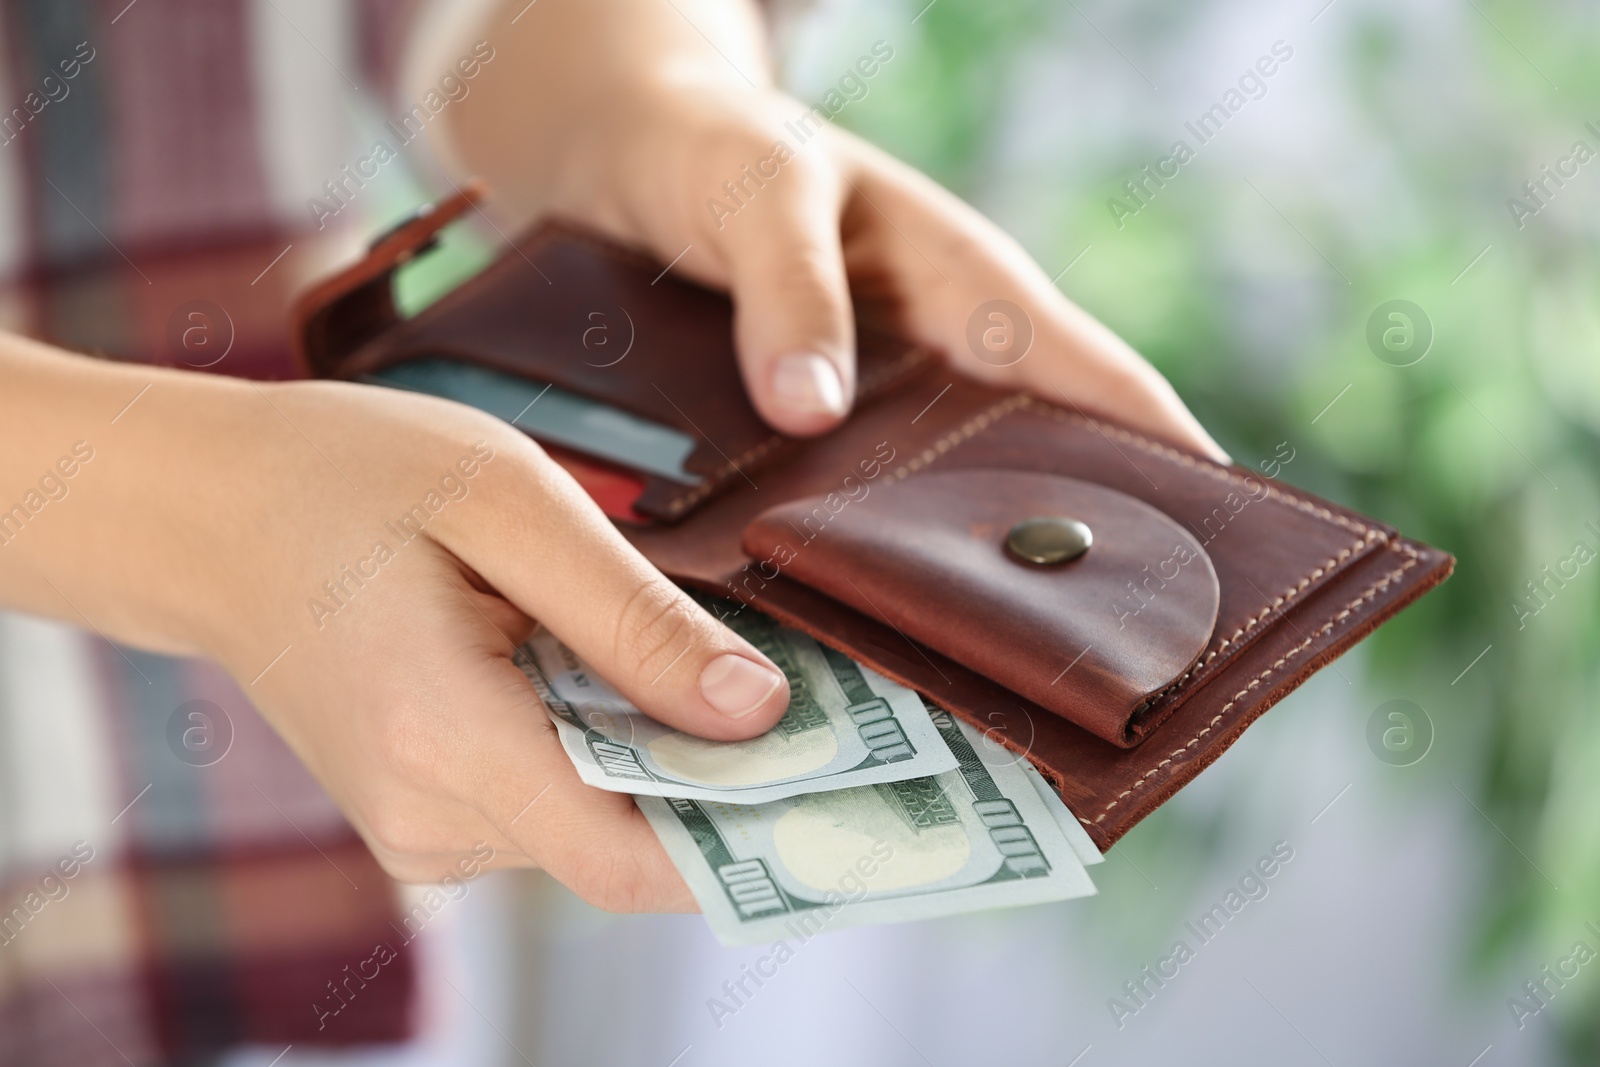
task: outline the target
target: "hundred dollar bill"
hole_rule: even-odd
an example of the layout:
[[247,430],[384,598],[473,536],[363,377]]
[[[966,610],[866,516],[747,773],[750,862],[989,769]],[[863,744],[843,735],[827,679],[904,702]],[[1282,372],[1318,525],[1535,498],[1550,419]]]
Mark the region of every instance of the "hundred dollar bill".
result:
[[642,714],[550,633],[542,631],[525,645],[518,659],[555,720],[563,745],[585,784],[617,792],[758,804],[801,794],[924,777],[954,768],[955,761],[917,693],[883,677],[804,635],[750,611],[729,619],[732,627],[769,657],[785,673],[792,691],[788,710],[774,728],[758,738],[736,742],[707,741],[673,729]]
[[1094,894],[1094,885],[1021,765],[986,766],[972,747],[979,735],[943,711],[933,711],[931,719],[957,760],[958,768],[932,777],[810,795],[755,806],[639,796],[636,801],[689,885],[716,935],[725,945],[807,940],[822,931],[860,925],[922,919],[982,909],[1049,902]]
[[[1104,862],[1104,856],[1095,844],[1085,827],[1024,753],[1019,753],[999,743],[991,731],[985,730],[972,741],[979,758],[993,771],[998,766],[1019,766],[1038,792],[1043,803],[1061,830],[1081,863],[1088,866]],[[976,729],[968,732],[977,734]]]
[[1060,798],[1056,791],[1032,764],[1024,762],[1025,772],[1039,793],[1041,800],[1049,811],[1081,863],[1088,866],[1104,862],[1104,857],[1078,818]]

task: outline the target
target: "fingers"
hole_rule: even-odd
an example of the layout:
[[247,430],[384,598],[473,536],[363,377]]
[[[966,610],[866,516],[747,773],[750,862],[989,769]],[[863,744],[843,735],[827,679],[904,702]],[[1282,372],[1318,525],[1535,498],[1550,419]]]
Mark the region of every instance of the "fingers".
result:
[[610,911],[695,911],[692,894],[630,796],[592,788],[581,782],[542,705],[520,669],[507,659],[492,654],[468,669],[453,683],[458,705],[471,719],[481,763],[456,769],[466,779],[455,784],[473,789],[474,802],[500,837],[511,841],[522,854],[592,904]]
[[[439,691],[449,696],[432,711],[410,708],[396,713],[394,726],[377,744],[378,757],[404,786],[350,814],[385,871],[401,882],[451,884],[491,870],[540,866],[592,904],[613,911],[693,911],[693,896],[630,797],[583,785],[530,683],[491,635],[462,653],[445,665]],[[456,743],[437,744],[442,723],[447,723]]]
[[758,411],[776,430],[793,435],[812,435],[834,427],[850,409],[855,387],[853,314],[839,238],[840,180],[832,167],[785,151],[763,162],[774,175],[756,188],[765,171],[744,178],[745,202],[738,213],[721,218],[716,235],[727,262],[735,313],[736,343],[747,388]]
[[[1015,369],[1017,382],[1048,401],[1088,414],[1101,413],[1133,428],[1173,442],[1226,464],[1231,460],[1184,404],[1168,381],[1110,329],[1064,298],[1055,318],[1047,318],[1039,340],[1041,358],[1020,360]],[[1065,358],[1050,358],[1047,353],[1062,353]]]
[[[1018,244],[965,203],[923,175],[870,146],[841,137],[842,150],[856,169],[854,182],[863,199],[847,205],[847,217],[856,223],[848,256],[852,273],[889,277],[902,326],[917,340],[946,352],[957,367],[984,380],[1020,386],[1056,404],[1104,416],[1221,461],[1228,458],[1181,401],[1166,379],[1111,330],[1064,297]],[[971,325],[994,301],[1006,301],[1020,308],[1025,320],[1010,325],[1032,331],[1031,345],[1017,357],[985,351],[972,338],[989,336]]]
[[492,511],[473,513],[471,522],[441,530],[443,544],[522,610],[550,629],[625,697],[644,712],[676,728],[715,740],[745,739],[767,731],[782,715],[790,697],[786,678],[764,655],[740,638],[655,569],[615,529],[570,477],[524,437],[512,436],[505,439],[504,454],[482,468],[491,478]]

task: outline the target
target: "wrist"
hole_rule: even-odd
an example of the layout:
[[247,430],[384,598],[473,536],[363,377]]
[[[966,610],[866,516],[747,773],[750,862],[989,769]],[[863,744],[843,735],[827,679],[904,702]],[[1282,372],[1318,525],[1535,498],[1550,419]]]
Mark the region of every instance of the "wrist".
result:
[[0,346],[8,387],[0,408],[7,455],[0,467],[0,508],[10,520],[0,524],[0,597],[8,606],[90,627],[109,638],[163,652],[203,652],[215,618],[206,606],[220,598],[219,533],[204,484],[235,460],[249,432],[242,408],[248,383],[212,376],[70,356],[19,338],[4,338]]
[[[420,86],[457,51],[479,38],[493,42],[497,58],[484,69],[471,94],[440,116],[443,153],[453,169],[485,178],[494,191],[493,208],[518,225],[550,212],[573,214],[601,224],[624,198],[615,186],[640,164],[649,172],[650,145],[683,124],[661,121],[666,102],[697,90],[723,96],[770,91],[772,82],[760,11],[748,0],[596,0],[528,9],[513,0],[503,0],[477,22],[457,20],[452,34],[423,34],[429,20],[424,19],[407,59],[408,80]],[[497,32],[517,16],[516,33]]]

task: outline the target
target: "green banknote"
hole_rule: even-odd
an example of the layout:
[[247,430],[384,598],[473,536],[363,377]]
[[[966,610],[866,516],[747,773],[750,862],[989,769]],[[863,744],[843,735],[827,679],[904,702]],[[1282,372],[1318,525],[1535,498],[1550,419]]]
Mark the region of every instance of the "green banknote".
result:
[[822,931],[860,925],[921,919],[989,908],[1049,902],[1094,894],[1094,887],[1062,829],[1054,793],[1037,789],[1025,765],[1008,756],[987,763],[978,754],[982,734],[937,710],[930,719],[958,763],[955,769],[929,777],[799,796],[762,804],[639,796],[636,801],[688,883],[716,935],[727,945],[808,940]]
[[733,628],[768,656],[786,674],[791,690],[790,708],[776,726],[761,737],[739,742],[708,741],[674,730],[642,714],[552,635],[543,631],[522,647],[518,660],[552,715],[565,749],[586,784],[617,792],[759,805],[802,794],[919,778],[953,769],[955,760],[917,693],[885,678],[807,636],[749,610],[727,620]]
[[1086,866],[1094,865],[1104,862],[1104,856],[1077,817],[1060,799],[1054,789],[1041,774],[1030,764],[1024,764],[1025,772],[1052,814],[1078,859]]

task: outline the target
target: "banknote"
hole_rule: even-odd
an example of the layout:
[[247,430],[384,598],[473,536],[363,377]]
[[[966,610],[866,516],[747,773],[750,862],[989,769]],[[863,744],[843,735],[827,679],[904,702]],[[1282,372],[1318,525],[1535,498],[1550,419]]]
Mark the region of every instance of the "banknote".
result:
[[1086,866],[1104,863],[1104,857],[1078,818],[1067,806],[1040,772],[1030,764],[1024,764],[1026,774],[1040,795],[1041,800],[1052,815],[1079,861]]
[[1084,826],[1023,752],[1017,752],[1002,743],[1002,734],[988,728],[974,738],[973,745],[978,757],[992,770],[999,766],[1019,765],[1040,795],[1041,799],[1061,830],[1081,863],[1088,866],[1104,862],[1104,857]]
[[717,937],[727,945],[808,940],[822,931],[860,925],[921,919],[989,908],[1049,902],[1094,894],[1095,888],[1040,793],[1018,762],[986,765],[974,749],[982,734],[937,710],[930,718],[958,762],[955,769],[931,777],[799,796],[760,805],[637,796],[635,800],[688,883]]
[[729,625],[769,657],[786,674],[792,691],[788,710],[774,728],[758,738],[739,742],[710,742],[672,729],[642,714],[548,631],[540,632],[524,646],[518,660],[551,713],[565,749],[586,784],[617,792],[758,805],[802,794],[925,777],[955,768],[955,758],[932,723],[920,696],[801,634],[750,610],[728,618]]

